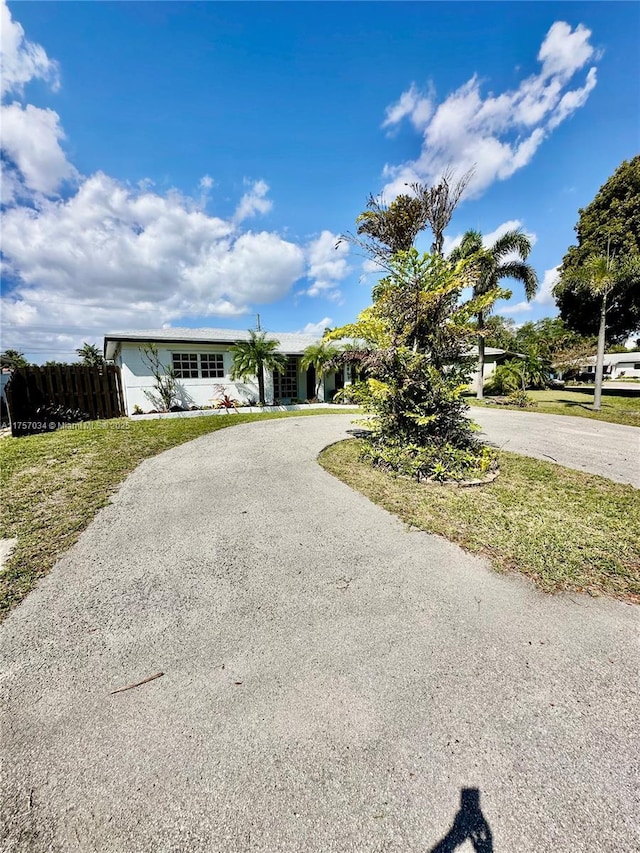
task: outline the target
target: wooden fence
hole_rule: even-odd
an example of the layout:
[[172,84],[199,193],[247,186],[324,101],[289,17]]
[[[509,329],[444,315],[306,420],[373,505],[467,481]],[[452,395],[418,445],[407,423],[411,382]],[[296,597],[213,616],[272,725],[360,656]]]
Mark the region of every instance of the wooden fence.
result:
[[15,369],[5,390],[13,436],[17,436],[54,430],[66,423],[122,417],[126,415],[120,370],[117,366],[87,367],[80,365],[57,365],[44,367],[31,366]]

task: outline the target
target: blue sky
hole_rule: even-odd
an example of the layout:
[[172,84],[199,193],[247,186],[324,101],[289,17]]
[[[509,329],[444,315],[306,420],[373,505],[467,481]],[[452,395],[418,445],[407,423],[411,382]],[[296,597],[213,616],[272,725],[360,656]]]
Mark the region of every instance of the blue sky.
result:
[[[469,227],[494,237],[508,227],[521,227],[536,241],[530,259],[542,281],[539,295],[528,305],[518,284],[511,300],[497,309],[520,323],[557,313],[550,293],[555,269],[573,239],[578,213],[622,161],[638,153],[640,96],[637,58],[640,6],[632,3],[20,3],[2,4],[3,346],[21,349],[34,361],[69,358],[84,339],[101,343],[104,332],[172,326],[248,328],[259,311],[263,326],[274,331],[313,330],[350,321],[369,303],[374,278],[363,271],[363,259],[345,244],[335,252],[337,236],[351,229],[370,192],[390,199],[410,180],[433,182],[447,165],[460,172],[475,165],[474,181],[447,230],[447,248]],[[417,245],[426,250],[432,239],[425,233]]]

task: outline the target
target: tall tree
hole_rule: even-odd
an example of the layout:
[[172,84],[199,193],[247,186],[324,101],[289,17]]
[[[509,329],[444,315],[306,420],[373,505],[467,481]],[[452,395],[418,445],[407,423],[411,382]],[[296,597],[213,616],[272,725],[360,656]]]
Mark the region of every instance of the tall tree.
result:
[[[527,300],[531,299],[536,293],[538,285],[537,275],[532,266],[526,263],[532,245],[530,239],[519,230],[512,230],[499,237],[492,246],[484,248],[481,231],[469,230],[464,235],[460,245],[450,253],[450,260],[457,262],[464,259],[476,259],[472,265],[471,281],[474,297],[478,297],[499,287],[499,283],[504,279],[513,279],[523,284]],[[477,316],[478,340],[478,362],[477,399],[483,399],[484,364],[485,360],[485,321],[488,311],[480,310]]]
[[231,378],[244,380],[256,376],[258,381],[259,399],[262,405],[266,403],[265,396],[264,369],[283,372],[286,366],[287,361],[285,356],[278,352],[280,342],[274,339],[268,340],[264,331],[249,330],[250,337],[248,341],[239,341],[232,347],[233,363]]
[[[599,334],[601,301],[599,294],[581,285],[582,277],[576,274],[593,257],[610,257],[615,264],[617,259],[632,259],[640,256],[640,154],[628,161],[624,161],[600,189],[591,203],[579,211],[579,219],[576,226],[577,244],[568,248],[560,268],[560,282],[554,292],[561,316],[570,328],[584,335]],[[608,293],[606,331],[608,343],[622,342],[640,328],[640,288],[632,266],[627,264],[627,272],[623,276],[621,267],[615,284]]]
[[104,364],[104,358],[97,345],[84,342],[82,346],[76,350],[77,355],[79,356],[83,365],[92,367],[101,366]]
[[301,362],[301,368],[306,371],[309,367],[313,366],[316,372],[316,385],[315,396],[318,396],[320,387],[328,368],[332,366],[337,358],[340,350],[336,346],[321,340],[318,344],[313,344],[306,348],[303,354]]
[[601,407],[601,401],[608,304],[612,296],[624,281],[635,281],[637,287],[640,282],[640,257],[617,259],[608,254],[591,255],[576,269],[566,273],[556,287],[556,292],[560,297],[565,287],[578,294],[584,292],[599,303],[599,322],[593,409],[597,412]]

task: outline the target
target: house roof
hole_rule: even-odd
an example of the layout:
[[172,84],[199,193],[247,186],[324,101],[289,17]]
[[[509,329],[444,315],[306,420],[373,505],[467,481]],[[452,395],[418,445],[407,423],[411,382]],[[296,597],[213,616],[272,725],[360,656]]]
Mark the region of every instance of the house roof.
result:
[[[105,358],[110,359],[114,357],[116,345],[121,342],[144,343],[149,342],[175,344],[179,343],[200,344],[233,344],[239,341],[249,340],[250,334],[248,330],[242,330],[207,328],[194,329],[188,328],[170,328],[166,329],[124,331],[105,334],[104,345]],[[268,340],[278,340],[280,344],[279,350],[285,354],[295,355],[302,354],[307,347],[318,342],[321,337],[307,334],[282,332],[265,332]]]
[[[616,353],[604,354],[604,365],[616,365],[622,363],[629,363],[640,362],[640,351],[634,351],[632,352]],[[596,356],[592,356],[579,360],[580,365],[596,365]]]
[[[520,353],[509,351],[503,349],[490,347],[485,347],[485,356],[499,356],[503,355],[524,358],[524,355]],[[474,345],[465,355],[477,357],[478,355],[478,347]]]

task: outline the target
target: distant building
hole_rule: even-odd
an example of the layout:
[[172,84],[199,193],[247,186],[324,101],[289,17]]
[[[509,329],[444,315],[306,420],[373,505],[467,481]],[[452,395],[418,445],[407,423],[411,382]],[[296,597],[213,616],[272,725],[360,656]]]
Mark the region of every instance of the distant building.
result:
[[[616,380],[628,378],[640,378],[640,351],[605,354],[604,360],[603,378],[611,380]],[[580,379],[595,381],[596,356],[582,359],[578,365],[577,372]]]

